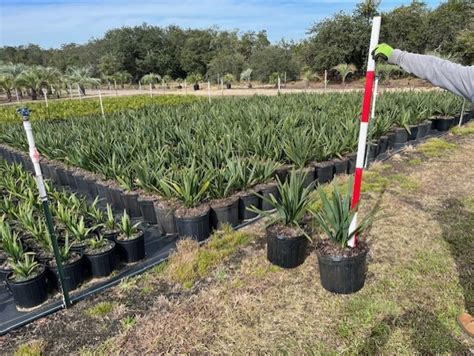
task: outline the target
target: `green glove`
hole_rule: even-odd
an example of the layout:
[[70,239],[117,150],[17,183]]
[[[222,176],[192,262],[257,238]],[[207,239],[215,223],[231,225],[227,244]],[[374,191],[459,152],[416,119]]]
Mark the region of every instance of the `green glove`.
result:
[[384,59],[386,62],[388,59],[392,54],[394,49],[386,43],[382,43],[382,44],[377,45],[371,54],[376,61],[380,58]]

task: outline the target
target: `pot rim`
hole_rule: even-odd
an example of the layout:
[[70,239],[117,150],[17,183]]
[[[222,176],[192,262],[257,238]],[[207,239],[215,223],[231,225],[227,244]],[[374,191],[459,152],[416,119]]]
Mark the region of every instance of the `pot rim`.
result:
[[20,281],[18,282],[11,279],[14,273],[12,272],[11,272],[7,275],[6,282],[10,285],[20,286],[23,285],[28,284],[39,279],[43,277],[46,271],[46,269],[44,265],[39,265],[42,267],[42,271],[37,275],[34,277],[26,280]]

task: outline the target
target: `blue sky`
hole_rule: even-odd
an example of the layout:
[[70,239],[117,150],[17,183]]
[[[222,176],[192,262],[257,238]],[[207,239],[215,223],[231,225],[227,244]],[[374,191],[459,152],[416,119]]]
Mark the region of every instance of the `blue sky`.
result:
[[[144,22],[154,25],[163,26],[175,24],[185,28],[206,28],[214,25],[222,29],[236,29],[241,31],[266,29],[271,41],[277,41],[282,38],[298,40],[304,37],[307,30],[313,23],[341,10],[351,11],[357,2],[346,0],[338,1],[318,0],[200,0],[44,0],[0,0],[0,46],[33,43],[38,44],[46,48],[59,46],[64,43],[83,43],[94,37],[99,38],[109,29],[124,26],[138,25]],[[409,4],[412,0],[382,0],[381,9],[386,10],[402,4]],[[427,0],[428,6],[434,6],[441,1]]]

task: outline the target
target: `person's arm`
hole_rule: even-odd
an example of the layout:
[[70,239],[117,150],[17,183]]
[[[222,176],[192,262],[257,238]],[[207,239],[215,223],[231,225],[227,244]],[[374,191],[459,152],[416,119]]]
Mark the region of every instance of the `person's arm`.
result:
[[395,48],[388,58],[388,62],[394,64],[398,65],[406,71],[415,75],[420,78],[428,81],[435,85],[448,90],[467,99],[469,101],[474,103],[474,66],[464,66],[445,60],[433,56],[414,54],[396,49]]

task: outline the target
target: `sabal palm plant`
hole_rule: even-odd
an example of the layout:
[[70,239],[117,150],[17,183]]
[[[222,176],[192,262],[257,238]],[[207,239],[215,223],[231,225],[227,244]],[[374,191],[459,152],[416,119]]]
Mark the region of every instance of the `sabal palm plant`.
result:
[[4,73],[0,71],[0,88],[5,92],[7,96],[7,100],[10,101],[12,100],[12,96],[11,91],[14,87],[15,83],[15,79],[13,75],[9,73]]
[[95,85],[100,83],[100,79],[92,77],[92,67],[69,67],[66,72],[66,77],[69,82],[78,85],[82,95],[86,96],[85,85]]
[[42,74],[42,70],[40,66],[34,66],[36,67],[31,67],[22,72],[17,78],[16,81],[19,86],[25,88],[30,91],[30,95],[32,100],[37,100],[38,96],[38,92],[41,88],[43,81]]
[[114,79],[120,84],[122,89],[124,88],[124,84],[128,82],[132,79],[132,75],[129,72],[125,71],[121,71],[117,72],[112,75],[113,79]]
[[304,82],[305,86],[305,88],[308,88],[310,82],[314,80],[321,80],[321,77],[316,73],[309,68],[307,68],[303,71],[302,76],[302,78]]
[[395,74],[401,73],[402,71],[397,65],[387,64],[379,63],[376,68],[377,73],[381,79],[381,80],[386,81],[387,85],[388,84],[391,77]]
[[349,74],[353,74],[355,73],[357,69],[355,65],[352,64],[342,63],[335,66],[332,69],[336,71],[340,76],[342,80],[342,82],[345,86],[345,83],[346,79]]

